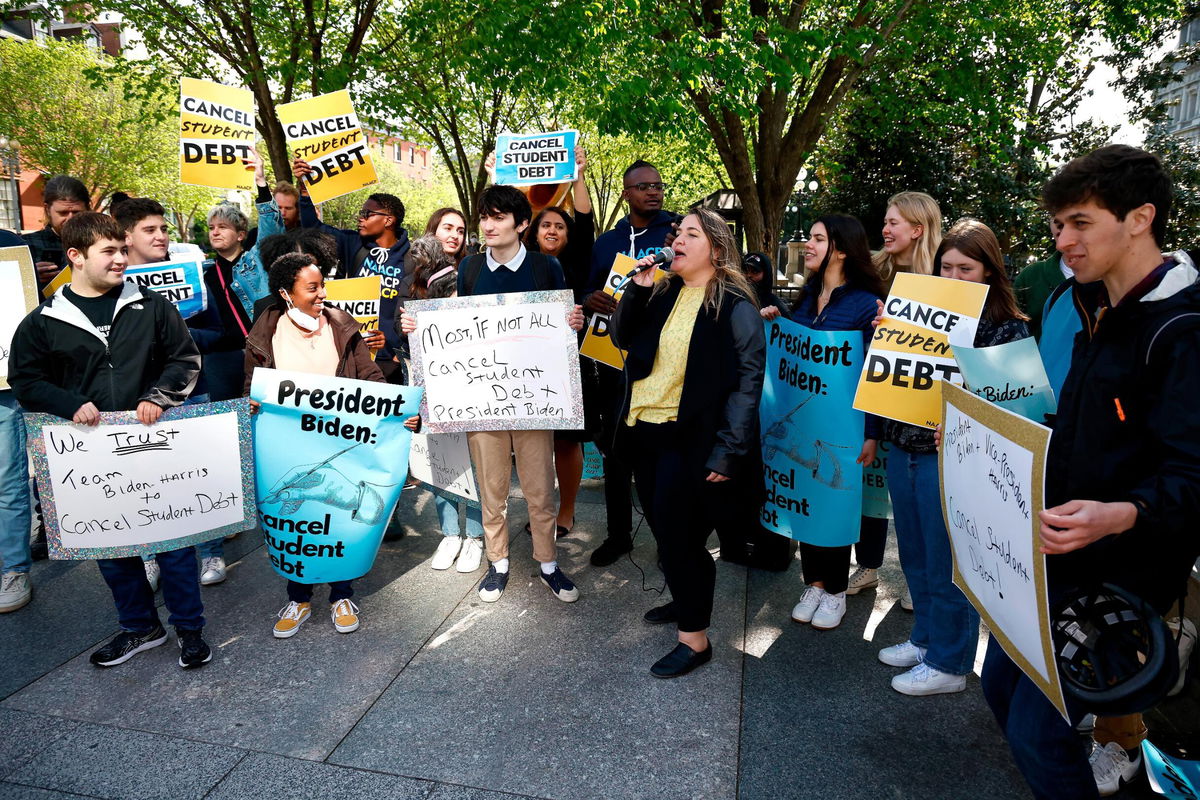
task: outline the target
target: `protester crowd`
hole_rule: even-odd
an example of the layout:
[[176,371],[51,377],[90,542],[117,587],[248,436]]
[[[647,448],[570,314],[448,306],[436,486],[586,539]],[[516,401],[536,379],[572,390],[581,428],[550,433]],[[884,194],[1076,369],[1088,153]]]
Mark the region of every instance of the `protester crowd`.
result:
[[[0,560],[0,613],[17,611],[31,600],[30,561],[47,555],[43,526],[30,544],[31,514],[41,510],[30,494],[22,411],[48,413],[84,425],[97,425],[101,411],[133,411],[148,426],[177,405],[244,397],[257,366],[400,384],[411,380],[407,338],[419,325],[405,301],[570,289],[577,304],[565,321],[581,332],[586,314],[609,316],[614,343],[626,352],[624,370],[581,357],[586,426],[578,431],[494,430],[467,434],[481,499],[477,506],[440,493],[434,497],[443,536],[430,566],[470,573],[486,567],[477,592],[485,603],[502,599],[510,574],[508,498],[514,460],[542,583],[562,602],[576,602],[580,590],[559,563],[557,539],[572,534],[585,442],[594,441],[603,455],[606,537],[589,556],[593,568],[608,567],[633,549],[635,507],[646,516],[672,600],[644,613],[646,623],[674,625],[679,643],[649,669],[658,678],[680,677],[708,662],[716,566],[705,544],[715,528],[731,553],[748,538],[784,541],[762,529],[763,469],[758,413],[765,372],[764,320],[787,319],[816,330],[854,332],[869,349],[892,283],[901,272],[987,284],[987,300],[973,342],[979,348],[1036,336],[1059,402],[1050,444],[1041,531],[1052,598],[1082,585],[1115,584],[1141,597],[1161,616],[1178,600],[1200,549],[1189,523],[1200,510],[1200,418],[1191,399],[1200,379],[1200,285],[1187,253],[1162,254],[1173,189],[1158,158],[1132,147],[1108,146],[1069,163],[1044,187],[1042,195],[1058,253],[1010,278],[1000,242],[984,220],[961,219],[946,228],[936,198],[910,190],[890,197],[883,221],[830,213],[812,224],[804,252],[806,282],[791,307],[778,297],[775,267],[764,253],[741,254],[725,220],[704,208],[676,215],[662,208],[665,184],[656,166],[637,160],[622,176],[627,215],[597,237],[581,149],[570,204],[533,211],[525,194],[511,186],[491,185],[481,195],[477,220],[452,207],[437,210],[411,242],[400,197],[370,194],[350,231],[323,225],[304,187],[309,165],[297,159],[292,183],[269,184],[256,161],[258,228],[234,205],[220,204],[209,212],[208,309],[185,322],[169,302],[125,279],[126,266],[164,261],[173,251],[165,209],[151,198],[126,198],[97,214],[82,182],[60,175],[45,184],[46,228],[26,236],[41,290],[69,266],[70,278],[20,324],[11,348],[8,391],[0,390]],[[881,441],[891,446],[886,475],[912,627],[907,640],[880,649],[878,660],[897,669],[890,686],[908,696],[963,692],[975,664],[980,616],[953,582],[952,550],[940,502],[937,430],[866,414],[858,464],[875,462]],[[1112,793],[1136,772],[1145,730],[1139,715],[1096,713],[1091,741],[1076,729],[1094,709],[1072,701],[1068,722],[992,637],[981,669],[983,691],[1020,769],[1037,797],[1082,798]],[[168,640],[153,599],[161,587],[185,669],[209,662],[201,588],[227,579],[221,537],[205,544],[141,558],[99,559],[122,632],[91,655],[92,664],[109,668]],[[799,545],[803,577],[790,618],[826,632],[840,627],[850,597],[878,586],[888,524],[863,514],[856,546]],[[326,303],[325,280],[379,274],[401,277],[397,303],[383,309],[379,333],[363,336],[352,316]],[[314,585],[290,581],[272,635],[292,638],[313,613]],[[329,585],[330,620],[340,634],[360,628],[351,580]],[[616,254],[629,255],[643,268],[626,281],[619,301],[604,289]],[[872,254],[865,226],[881,226],[883,249]],[[665,247],[673,255],[656,281],[655,258]],[[468,239],[477,227],[483,247],[469,253]]]

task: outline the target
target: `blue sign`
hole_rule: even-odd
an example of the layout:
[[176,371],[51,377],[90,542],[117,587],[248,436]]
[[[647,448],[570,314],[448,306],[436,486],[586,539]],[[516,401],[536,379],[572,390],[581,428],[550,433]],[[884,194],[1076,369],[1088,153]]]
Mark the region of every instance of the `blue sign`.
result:
[[874,462],[863,467],[863,483],[864,491],[862,516],[883,519],[891,519],[893,515],[887,481],[887,464],[892,445],[884,439],[878,439],[877,444],[877,453]]
[[254,373],[250,396],[262,405],[255,421],[256,489],[260,522],[272,564],[280,575],[300,583],[322,583],[359,578],[369,571],[406,478],[412,438],[404,422],[419,413],[423,388],[258,368]]
[[502,134],[497,139],[495,167],[495,183],[517,186],[527,186],[575,181],[577,168],[575,157],[575,150],[578,134],[573,129],[524,135]]
[[1056,401],[1036,341],[1031,337],[994,346],[981,348],[953,346],[953,353],[958,365],[966,388],[980,397],[1039,424],[1045,424],[1046,415],[1056,413]]
[[802,542],[822,546],[842,546],[858,541],[863,502],[863,470],[856,462],[864,442],[864,414],[852,407],[863,362],[862,331],[816,331],[790,321],[779,319],[766,323],[767,350],[765,379],[760,408],[766,501],[761,514],[764,527]]
[[204,266],[201,256],[177,258],[169,261],[126,267],[125,279],[139,286],[153,290],[173,303],[183,318],[187,319],[206,310],[208,301],[206,285],[203,278]]
[[1182,759],[1168,756],[1148,740],[1143,740],[1142,751],[1145,757],[1147,775],[1151,788],[1160,795],[1177,800],[1197,800],[1200,796],[1200,761]]

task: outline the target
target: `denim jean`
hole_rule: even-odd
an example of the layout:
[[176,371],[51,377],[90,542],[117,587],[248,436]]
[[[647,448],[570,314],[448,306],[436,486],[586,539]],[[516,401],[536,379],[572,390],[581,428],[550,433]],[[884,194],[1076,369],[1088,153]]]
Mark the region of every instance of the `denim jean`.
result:
[[972,670],[978,641],[979,616],[963,594],[952,582],[953,562],[950,542],[942,513],[937,453],[911,454],[895,448],[890,455],[887,468],[900,560],[913,601],[915,620],[910,638],[914,645],[927,648],[924,662],[933,668],[953,675],[965,675]]
[[12,391],[0,389],[0,560],[4,572],[29,573],[31,564],[30,545],[30,528],[31,520],[28,464],[26,450],[26,434],[21,411]]
[[[466,501],[455,501],[435,492],[434,496],[435,506],[440,519],[442,535],[447,536],[460,536],[460,529],[458,511],[460,503]],[[481,508],[475,505],[467,504],[466,509],[466,536],[470,538],[483,538],[482,514]]]
[[1014,664],[994,638],[989,638],[981,679],[985,698],[1007,740],[1016,765],[1029,785],[1035,798],[1047,800],[1062,798],[1085,800],[1099,796],[1089,762],[1090,739],[1081,737],[1072,725],[1079,723],[1084,711],[1068,707],[1072,722],[1067,722],[1036,685]]
[[224,558],[224,549],[223,547],[224,537],[222,536],[211,540],[199,543],[195,547],[199,558],[204,559],[218,557]]
[[[154,595],[147,580],[141,558],[134,556],[114,559],[98,559],[97,564],[113,596],[121,629],[132,632],[145,633],[155,628],[161,622],[155,606]],[[154,555],[161,569],[160,584],[169,614],[168,623],[179,630],[198,630],[204,627],[204,620],[195,550],[192,546],[160,553]]]

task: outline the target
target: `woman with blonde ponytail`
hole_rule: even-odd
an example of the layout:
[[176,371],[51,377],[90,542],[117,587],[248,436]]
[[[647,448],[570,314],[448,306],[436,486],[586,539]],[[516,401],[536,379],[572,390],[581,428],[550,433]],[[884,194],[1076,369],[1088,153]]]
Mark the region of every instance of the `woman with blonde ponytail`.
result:
[[[653,675],[663,678],[679,677],[712,659],[712,647],[707,636],[713,605],[715,566],[705,544],[714,524],[729,508],[761,505],[763,492],[758,413],[765,363],[765,337],[754,291],[739,268],[740,259],[726,222],[714,212],[699,209],[684,218],[672,246],[674,256],[668,277],[655,283],[655,269],[636,275],[628,284],[612,320],[613,341],[628,352],[626,363],[627,390],[619,418],[617,452],[631,464],[645,516],[657,543],[660,561],[673,600],[646,613],[646,622],[677,624],[678,645],[650,668]],[[638,263],[649,266],[652,257]]]
[[889,288],[897,272],[908,272],[927,275],[933,274],[934,258],[942,238],[942,214],[936,201],[929,195],[921,192],[905,191],[890,197],[885,215],[883,231],[883,248],[872,257],[880,276]]

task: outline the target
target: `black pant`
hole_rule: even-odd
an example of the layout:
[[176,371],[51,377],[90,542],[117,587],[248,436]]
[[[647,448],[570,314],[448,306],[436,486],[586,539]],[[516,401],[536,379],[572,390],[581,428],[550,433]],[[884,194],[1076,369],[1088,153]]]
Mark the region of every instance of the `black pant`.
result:
[[682,632],[705,631],[710,625],[715,584],[715,563],[705,546],[713,528],[713,518],[704,499],[708,493],[704,479],[708,473],[700,459],[688,453],[688,444],[678,432],[678,426],[671,422],[659,425],[639,422],[629,434],[635,452],[633,474],[645,515],[657,542],[660,562],[678,612],[678,629]]
[[806,583],[822,582],[826,593],[837,594],[845,591],[847,587],[851,550],[851,545],[827,547],[813,545],[801,542],[799,546],[801,556],[804,579]]
[[[314,592],[315,584],[303,584],[289,580],[287,584],[287,593],[290,601],[301,603],[311,602]],[[329,599],[331,605],[341,600],[351,598],[354,594],[353,581],[335,581],[329,583],[330,588]]]
[[604,365],[596,365],[597,372],[593,383],[589,384],[593,393],[592,406],[599,409],[596,424],[599,428],[596,439],[598,447],[603,452],[604,486],[608,537],[619,540],[629,540],[632,529],[632,497],[631,484],[634,476],[631,465],[611,454],[611,434],[623,426],[623,420],[613,419],[621,405],[624,397],[625,385],[623,373]]
[[857,564],[861,567],[877,569],[882,565],[887,540],[888,520],[879,518],[862,516],[860,527],[860,540],[854,547]]

